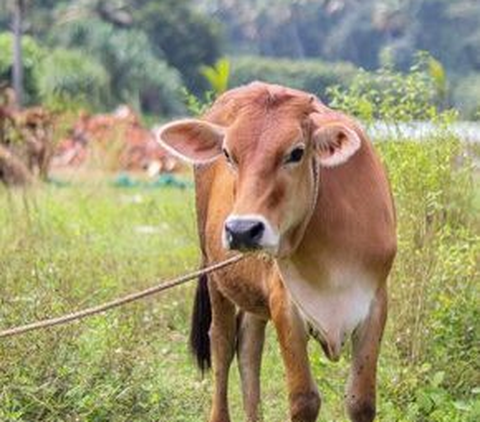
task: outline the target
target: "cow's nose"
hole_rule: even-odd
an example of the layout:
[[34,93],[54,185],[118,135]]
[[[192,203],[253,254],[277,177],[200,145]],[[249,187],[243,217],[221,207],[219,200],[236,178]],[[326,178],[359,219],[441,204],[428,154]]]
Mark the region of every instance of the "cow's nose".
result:
[[239,250],[251,250],[260,248],[260,242],[265,230],[265,226],[263,222],[255,219],[231,219],[225,223],[226,240],[230,249]]

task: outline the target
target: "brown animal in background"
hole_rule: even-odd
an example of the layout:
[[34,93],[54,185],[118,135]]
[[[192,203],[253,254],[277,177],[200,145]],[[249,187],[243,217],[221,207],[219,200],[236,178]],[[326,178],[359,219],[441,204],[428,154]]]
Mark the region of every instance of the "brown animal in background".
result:
[[32,174],[38,174],[43,180],[47,178],[51,160],[53,155],[53,141],[54,115],[50,112],[41,107],[31,107],[15,114],[16,128],[23,141],[22,147],[24,151],[25,159],[27,166]]
[[291,421],[311,422],[317,419],[320,406],[320,397],[311,372],[307,352],[307,342],[310,334],[318,340],[330,360],[338,360],[344,341],[351,336],[353,343],[353,362],[345,398],[348,415],[353,422],[369,422],[375,419],[376,369],[381,339],[387,314],[387,279],[396,251],[395,214],[390,188],[383,168],[370,142],[358,124],[344,114],[331,110],[310,94],[275,85],[254,83],[221,95],[202,120],[190,119],[176,121],[160,128],[157,133],[159,141],[172,152],[195,164],[196,198],[198,225],[204,264],[225,259],[231,250],[249,251],[249,257],[229,269],[201,279],[197,291],[192,326],[191,342],[201,368],[207,368],[212,357],[215,384],[210,422],[230,422],[227,399],[227,385],[229,368],[236,350],[240,367],[245,410],[249,421],[259,420],[261,358],[266,323],[271,318],[276,330],[286,371]]
[[44,179],[48,176],[48,171],[53,151],[53,133],[54,115],[41,107],[32,107],[21,110],[16,109],[15,92],[10,88],[0,89],[0,97],[3,103],[0,107],[0,145],[2,149],[2,163],[0,167],[0,179],[9,184],[25,184],[33,181],[33,176],[37,174]]
[[78,166],[83,164],[93,157],[97,158],[99,166],[111,170],[124,170],[133,171],[146,170],[153,175],[159,172],[171,172],[179,169],[178,160],[166,153],[164,149],[159,146],[150,130],[142,126],[140,119],[131,107],[122,105],[114,113],[108,114],[89,115],[82,112],[71,131],[70,136],[60,142],[56,152],[55,163],[56,167],[69,166]]

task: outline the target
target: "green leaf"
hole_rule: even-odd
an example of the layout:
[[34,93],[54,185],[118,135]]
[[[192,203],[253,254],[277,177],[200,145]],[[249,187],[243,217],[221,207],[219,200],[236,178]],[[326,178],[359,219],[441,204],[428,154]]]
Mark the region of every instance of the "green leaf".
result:
[[432,379],[431,384],[433,387],[438,388],[443,382],[445,377],[445,373],[444,371],[440,371],[435,373]]
[[230,72],[230,62],[226,58],[222,58],[217,61],[214,66],[201,66],[200,73],[206,78],[214,92],[218,95],[226,91],[228,88]]

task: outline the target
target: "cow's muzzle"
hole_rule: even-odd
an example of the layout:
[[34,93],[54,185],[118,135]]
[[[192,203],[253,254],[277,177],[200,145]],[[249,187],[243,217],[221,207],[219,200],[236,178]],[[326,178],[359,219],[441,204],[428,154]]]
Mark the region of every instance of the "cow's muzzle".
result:
[[266,219],[262,216],[250,215],[252,216],[238,216],[231,215],[227,219],[224,225],[223,242],[225,249],[246,251],[261,250],[269,250],[274,253],[278,247],[278,236]]

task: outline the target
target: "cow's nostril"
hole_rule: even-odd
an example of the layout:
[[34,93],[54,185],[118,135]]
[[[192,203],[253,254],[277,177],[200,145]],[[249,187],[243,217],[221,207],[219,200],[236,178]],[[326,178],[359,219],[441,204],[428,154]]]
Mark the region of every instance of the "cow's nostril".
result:
[[225,225],[226,239],[230,248],[244,250],[253,249],[257,249],[261,247],[260,243],[266,227],[262,221],[251,219],[233,219],[228,221],[227,221]]
[[263,234],[264,230],[264,224],[261,222],[257,222],[257,223],[253,225],[250,229],[250,236],[252,239],[253,240],[260,240]]

